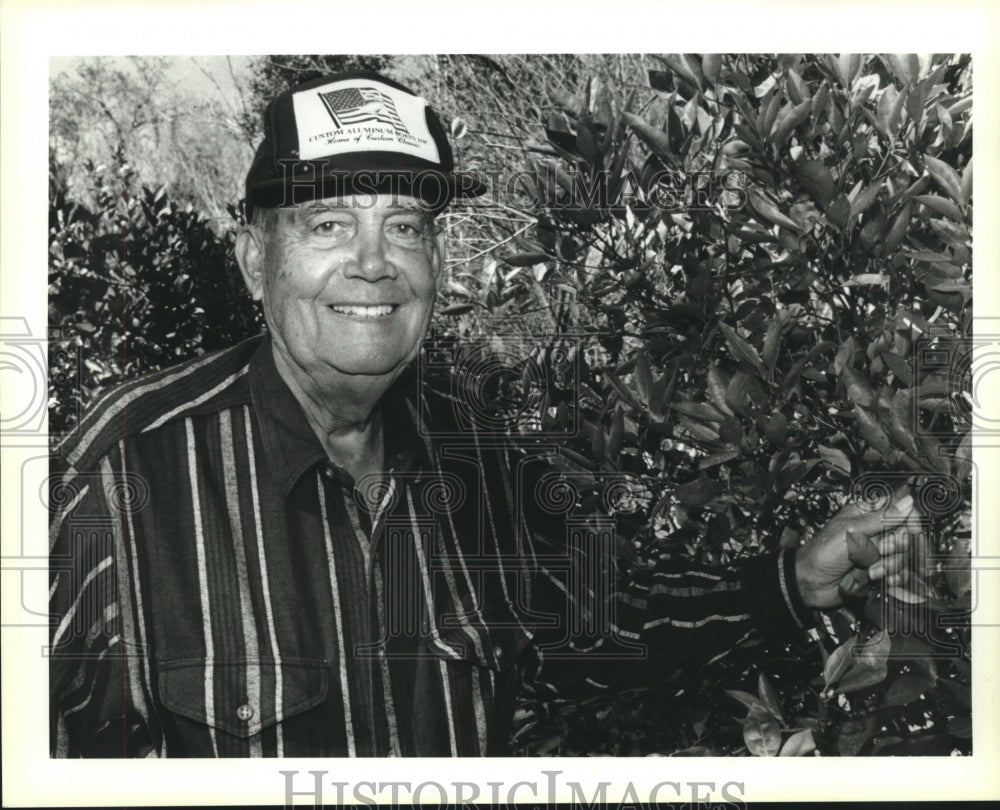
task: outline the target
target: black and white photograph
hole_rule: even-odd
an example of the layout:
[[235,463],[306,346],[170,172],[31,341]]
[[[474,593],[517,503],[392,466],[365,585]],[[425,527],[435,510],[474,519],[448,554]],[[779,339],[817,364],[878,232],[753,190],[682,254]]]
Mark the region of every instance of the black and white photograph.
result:
[[[690,51],[483,48],[304,53],[283,49],[186,54],[142,47],[46,53],[47,187],[46,257],[29,254],[42,320],[4,303],[4,376],[33,382],[3,404],[4,506],[24,512],[5,544],[5,634],[32,634],[33,758],[58,773],[131,774],[141,760],[210,761],[267,776],[265,803],[580,802],[743,806],[754,798],[754,763],[773,758],[810,759],[805,767],[924,780],[924,756],[959,775],[996,751],[988,692],[997,534],[990,489],[1000,320],[973,293],[975,191],[981,193],[975,257],[996,195],[980,165],[996,159],[976,123],[996,116],[979,83],[996,90],[996,67],[972,48],[820,49]],[[820,796],[816,780],[795,798],[894,798],[862,784]],[[421,781],[419,763],[487,758],[461,779],[445,764]],[[953,785],[954,795],[994,796],[990,783]],[[409,767],[405,783],[370,776]]]

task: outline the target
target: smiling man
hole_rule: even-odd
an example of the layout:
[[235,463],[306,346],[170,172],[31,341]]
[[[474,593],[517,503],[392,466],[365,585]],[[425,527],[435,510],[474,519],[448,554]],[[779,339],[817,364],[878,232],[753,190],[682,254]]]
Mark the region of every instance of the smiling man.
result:
[[[598,537],[574,547],[556,502],[537,486],[552,471],[501,435],[477,433],[458,423],[451,392],[421,383],[411,371],[429,324],[442,269],[443,245],[433,219],[451,200],[484,192],[476,179],[455,172],[449,143],[434,111],[411,91],[375,73],[351,73],[321,78],[277,96],[265,112],[265,135],[247,178],[248,227],[239,234],[235,252],[249,291],[263,306],[268,334],[126,385],[104,398],[86,415],[53,466],[51,744],[54,756],[456,756],[505,754],[519,688],[551,698],[659,681],[677,667],[708,661],[765,637],[802,638],[812,608],[838,605],[840,583],[890,575],[900,565],[912,503],[875,515],[847,506],[805,547],[717,569],[664,564],[618,583]],[[848,533],[873,539],[863,556],[847,544]]]

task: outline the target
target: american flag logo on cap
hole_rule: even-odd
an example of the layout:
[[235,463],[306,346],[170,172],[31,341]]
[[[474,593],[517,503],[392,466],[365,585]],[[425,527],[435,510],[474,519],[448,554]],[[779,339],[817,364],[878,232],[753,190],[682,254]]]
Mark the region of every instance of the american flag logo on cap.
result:
[[318,93],[337,128],[369,122],[377,122],[390,125],[398,132],[408,134],[408,130],[400,118],[392,99],[387,95],[372,87],[359,87]]

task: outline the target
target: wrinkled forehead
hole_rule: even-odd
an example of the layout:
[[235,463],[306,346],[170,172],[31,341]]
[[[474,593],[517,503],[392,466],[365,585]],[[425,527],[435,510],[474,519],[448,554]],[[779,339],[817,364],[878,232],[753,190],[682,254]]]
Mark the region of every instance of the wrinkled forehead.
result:
[[430,210],[421,200],[405,194],[390,194],[374,193],[330,196],[277,207],[257,209],[255,216],[260,218],[265,226],[280,223],[292,223],[323,212],[337,212],[359,216],[376,215],[386,217],[395,214],[411,214],[418,217],[427,224],[433,224],[438,212]]
[[306,201],[290,206],[284,206],[281,210],[308,212],[317,210],[403,212],[419,212],[432,219],[434,215],[422,201],[410,195],[401,193],[362,193],[332,196]]

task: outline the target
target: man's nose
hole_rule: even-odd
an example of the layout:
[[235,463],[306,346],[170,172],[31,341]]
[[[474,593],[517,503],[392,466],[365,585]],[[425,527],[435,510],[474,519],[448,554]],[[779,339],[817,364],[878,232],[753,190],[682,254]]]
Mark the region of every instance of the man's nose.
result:
[[386,243],[381,227],[364,227],[359,230],[357,237],[357,250],[355,255],[345,268],[345,276],[350,277],[361,278],[370,282],[375,282],[387,278],[396,278],[396,269],[392,263],[386,259]]

